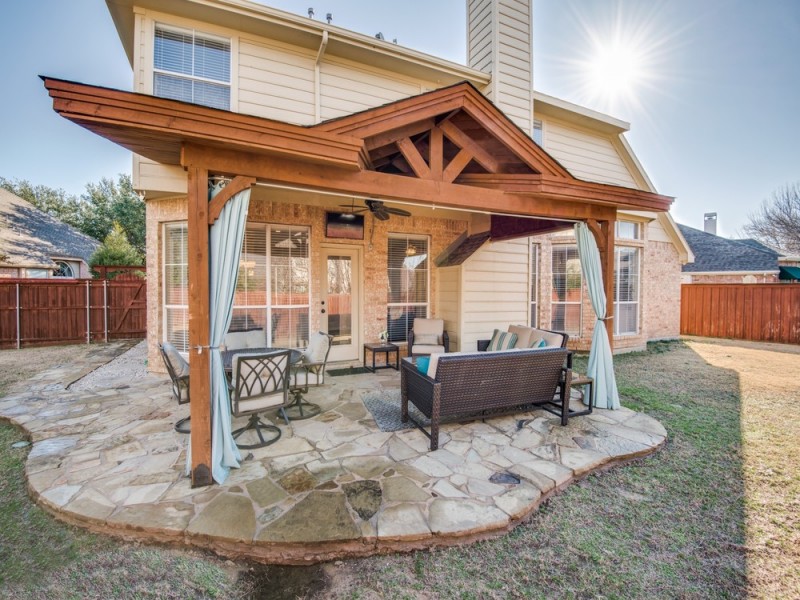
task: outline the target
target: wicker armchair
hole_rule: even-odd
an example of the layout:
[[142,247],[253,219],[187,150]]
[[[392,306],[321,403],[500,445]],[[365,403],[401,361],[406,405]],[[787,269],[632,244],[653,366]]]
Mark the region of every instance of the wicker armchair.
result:
[[[172,389],[173,395],[179,405],[190,403],[189,388],[189,364],[180,354],[173,344],[166,342],[159,345],[159,350],[172,383]],[[190,433],[190,416],[177,421],[174,427],[176,432],[186,434]]]

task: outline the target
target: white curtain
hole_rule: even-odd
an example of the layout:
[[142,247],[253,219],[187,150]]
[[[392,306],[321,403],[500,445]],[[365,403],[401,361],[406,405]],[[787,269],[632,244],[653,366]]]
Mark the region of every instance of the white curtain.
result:
[[[587,376],[594,378],[595,407],[615,409],[620,407],[619,396],[615,377],[612,354],[605,321],[607,304],[602,277],[602,269],[599,251],[594,237],[586,224],[579,222],[574,226],[582,272],[587,285],[589,294],[596,318],[587,370]],[[608,250],[613,253],[613,248]]]
[[[210,265],[210,346],[212,447],[211,466],[213,479],[220,484],[224,482],[231,468],[238,468],[241,456],[232,436],[230,399],[226,376],[219,348],[230,325],[249,204],[250,188],[238,193],[226,203],[219,217],[211,227],[209,255]],[[221,187],[218,183],[210,192],[210,199],[220,191]]]

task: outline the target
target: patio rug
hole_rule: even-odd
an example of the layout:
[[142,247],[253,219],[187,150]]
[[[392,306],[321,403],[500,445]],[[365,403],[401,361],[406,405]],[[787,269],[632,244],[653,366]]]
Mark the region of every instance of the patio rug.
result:
[[[371,391],[365,395],[363,399],[364,404],[373,416],[381,431],[390,432],[415,428],[414,424],[410,421],[406,423],[401,423],[400,390]],[[409,410],[411,417],[424,426],[429,426],[429,420],[410,403]]]
[[326,371],[327,375],[332,376],[336,376],[357,375],[361,374],[370,373],[370,371],[363,367],[348,367],[344,368],[334,369],[329,369]]

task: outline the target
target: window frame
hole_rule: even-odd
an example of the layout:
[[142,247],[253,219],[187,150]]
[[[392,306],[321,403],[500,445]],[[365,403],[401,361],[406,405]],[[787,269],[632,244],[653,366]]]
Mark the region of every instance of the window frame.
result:
[[539,327],[540,296],[541,294],[540,273],[541,244],[532,240],[530,243],[529,262],[529,325],[532,327]]
[[[431,296],[431,236],[425,235],[402,233],[390,233],[387,234],[387,261],[386,265],[387,287],[387,299],[386,303],[387,325],[387,331],[389,327],[389,313],[391,308],[410,308],[415,309],[419,307],[425,307],[425,316],[416,318],[430,318]],[[389,255],[389,246],[393,240],[405,240],[407,248],[410,242],[416,240],[425,242],[427,249],[427,262],[425,282],[426,287],[425,292],[426,301],[424,303],[416,302],[390,302],[388,297],[389,291],[390,276]],[[389,339],[394,343],[398,343],[403,344],[407,342],[407,331],[405,339]],[[389,332],[390,336],[393,332]]]
[[[235,50],[235,41],[233,37],[209,32],[204,30],[198,30],[191,26],[182,26],[155,20],[152,27],[152,55],[150,63],[151,76],[150,78],[151,92],[153,96],[170,99],[174,99],[156,94],[156,80],[159,75],[164,75],[190,81],[210,84],[228,88],[228,102],[226,107],[219,106],[196,102],[193,91],[191,100],[181,100],[195,104],[229,111],[233,110],[235,89],[233,85],[235,64],[233,59]],[[228,81],[193,74],[189,74],[156,67],[156,39],[159,30],[192,36],[192,49],[194,49],[197,38],[214,42],[227,44],[228,58]]]
[[[184,310],[188,336],[188,244],[184,245],[185,252],[181,257],[184,261],[167,264],[168,230],[185,228],[188,236],[188,221],[163,222],[163,233],[161,275],[162,279],[162,333],[161,337],[163,341],[176,341],[168,339],[167,331],[168,315],[170,310]],[[312,253],[309,248],[307,255],[308,290],[307,303],[295,304],[272,304],[272,267],[273,267],[271,250],[272,236],[274,230],[279,228],[294,231],[302,230],[306,232],[309,245],[311,238],[311,228],[307,226],[270,223],[247,223],[246,230],[265,230],[265,304],[251,304],[233,305],[233,310],[264,310],[266,323],[272,323],[273,309],[306,309],[307,323],[310,323],[313,288],[312,259]],[[187,282],[187,304],[167,304],[167,266],[186,266]],[[272,328],[265,325],[266,340],[268,345],[273,344],[272,333]],[[182,353],[188,351],[188,337],[186,341],[186,350],[179,344],[175,344]]]
[[[616,245],[615,249],[614,264],[614,311],[613,328],[615,337],[628,337],[640,335],[641,325],[641,297],[642,293],[641,278],[642,266],[641,264],[642,250],[640,246],[627,245]],[[633,250],[636,256],[636,300],[632,301],[628,300],[624,301],[620,301],[622,286],[617,284],[620,274],[622,250]],[[624,305],[628,306],[632,305],[636,305],[636,326],[635,331],[620,332],[619,305]]]
[[[552,299],[554,288],[553,280],[555,276],[555,271],[553,267],[553,262],[557,251],[564,250],[569,252],[570,248],[574,250],[577,260],[581,261],[576,243],[567,243],[565,244],[553,244],[551,247],[550,268],[551,276],[550,321],[549,325],[551,330],[561,332],[573,337],[581,337],[583,328],[583,290],[584,280],[582,270],[579,269],[578,274],[580,283],[578,287],[580,291],[578,301],[556,301]],[[556,328],[553,321],[555,313],[554,307],[557,305],[572,306],[577,305],[579,308],[577,330],[573,331],[567,331],[566,325],[563,331]],[[566,312],[565,314],[565,326],[566,324]],[[569,260],[569,256],[567,256],[567,261]]]
[[[642,240],[642,222],[626,219],[618,219],[615,223],[615,240],[638,241]],[[620,232],[620,224],[632,225],[635,229],[634,237],[623,237]]]

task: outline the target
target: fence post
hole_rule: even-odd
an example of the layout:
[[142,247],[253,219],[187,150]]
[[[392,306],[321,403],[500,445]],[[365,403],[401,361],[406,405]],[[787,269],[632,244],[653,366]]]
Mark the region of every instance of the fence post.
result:
[[87,344],[90,344],[91,329],[90,318],[90,283],[88,279],[86,282],[86,325],[87,333],[86,331],[87,339]]
[[104,339],[107,344],[108,342],[108,281],[105,279],[103,279],[104,303]]
[[18,281],[16,284],[16,345],[17,349],[21,349],[21,329],[20,306],[20,285]]

